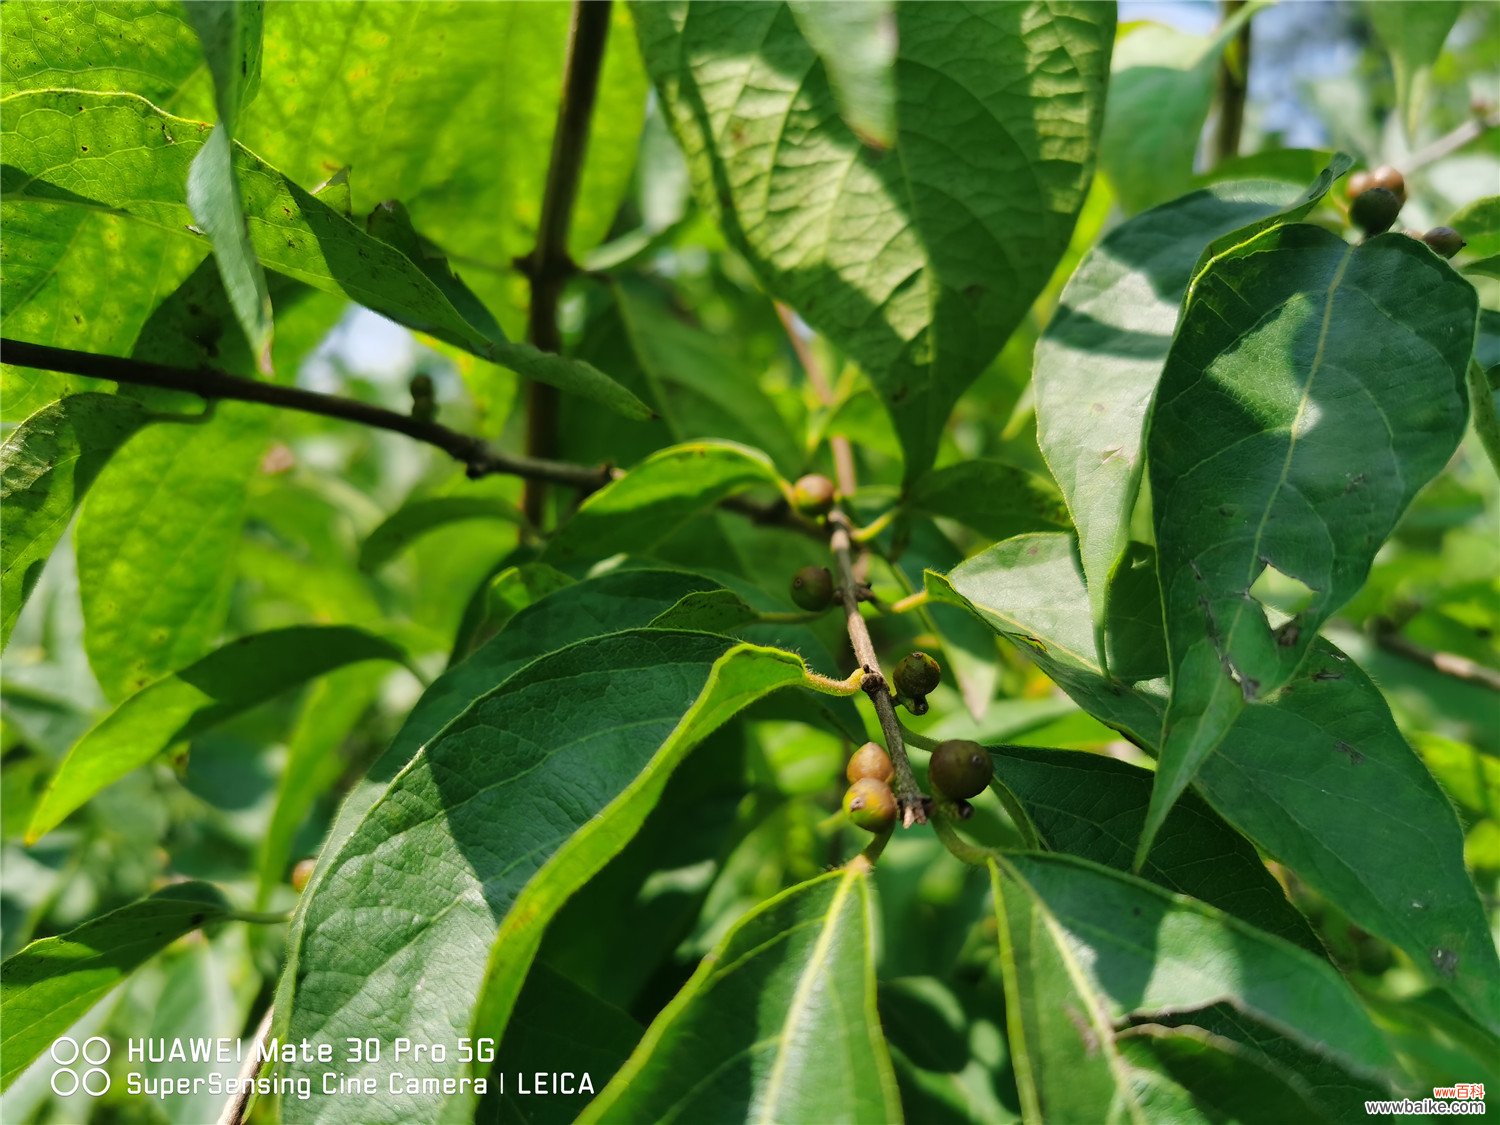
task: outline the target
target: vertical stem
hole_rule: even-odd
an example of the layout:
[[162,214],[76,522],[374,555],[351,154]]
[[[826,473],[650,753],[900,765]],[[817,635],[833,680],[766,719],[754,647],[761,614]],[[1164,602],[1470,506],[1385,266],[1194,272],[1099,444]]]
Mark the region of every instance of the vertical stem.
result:
[[[775,308],[785,332],[810,384],[824,406],[831,408],[835,402],[833,386],[808,343],[797,330],[794,313],[785,305],[777,302]],[[858,486],[852,447],[847,437],[833,434],[829,439],[830,450],[834,461],[836,481],[840,495],[847,497],[852,496]]]
[[[1217,79],[1219,112],[1215,130],[1214,147],[1215,164],[1238,154],[1242,131],[1251,57],[1251,27],[1249,19],[1244,19],[1233,42],[1226,46],[1219,65]],[[1229,24],[1245,5],[1246,0],[1222,0],[1222,24]]]
[[[557,314],[564,287],[577,268],[567,252],[569,230],[581,176],[611,16],[611,0],[574,0],[562,82],[563,86],[542,203],[536,248],[524,260],[524,269],[532,284],[527,337],[536,347],[549,352],[561,352],[562,343]],[[559,400],[556,388],[533,382],[528,387],[527,455],[535,458],[553,458],[557,449]],[[523,496],[523,510],[533,525],[541,528],[545,498],[545,484],[528,480]]]

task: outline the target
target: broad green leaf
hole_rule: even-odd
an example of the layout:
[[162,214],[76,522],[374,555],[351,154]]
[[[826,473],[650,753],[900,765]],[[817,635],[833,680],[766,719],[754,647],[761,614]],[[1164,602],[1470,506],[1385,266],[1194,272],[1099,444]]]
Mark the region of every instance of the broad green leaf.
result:
[[898,43],[894,0],[828,0],[791,0],[789,5],[801,34],[816,52],[824,68],[844,121],[864,143],[887,149],[896,142],[896,91],[895,64]]
[[1044,478],[1021,467],[996,459],[978,458],[931,470],[913,484],[906,500],[911,507],[928,514],[953,519],[996,541],[1026,532],[1067,528],[1070,524],[1067,508],[1053,485]]
[[1112,60],[1107,110],[1099,143],[1099,167],[1127,212],[1135,213],[1165,201],[1192,177],[1200,140],[1213,97],[1215,74],[1225,48],[1234,38],[1240,27],[1262,4],[1248,4],[1210,36],[1194,34],[1158,23],[1140,23],[1126,30],[1117,42]]
[[261,0],[184,0],[184,9],[201,42],[204,56],[214,79],[218,124],[188,170],[187,203],[196,221],[210,238],[226,294],[263,373],[270,374],[270,344],[273,327],[271,302],[265,275],[252,247],[239,187],[234,177],[232,139],[241,108],[253,98],[260,76],[261,38],[264,6]]
[[1464,269],[1494,276],[1500,275],[1500,196],[1492,195],[1475,200],[1455,213],[1449,223],[1466,240]]
[[[345,217],[236,143],[232,163],[249,221],[251,247],[264,266],[323,291],[339,292],[383,315],[533,379],[593,398],[630,417],[644,417],[649,412],[636,398],[590,366],[508,340],[469,322],[431,277],[397,249],[364,233]],[[171,115],[132,95],[45,91],[19,93],[8,100],[4,138],[7,162],[0,185],[5,200],[49,207],[101,209],[123,214],[189,239],[197,239],[183,194],[190,163],[206,143],[208,127]]]
[[737,340],[717,335],[671,308],[643,282],[626,278],[616,283],[613,291],[631,345],[674,438],[680,441],[714,438],[736,441],[766,451],[782,472],[795,474],[805,458],[786,424],[756,380],[758,375]]
[[[1015,798],[1046,850],[1076,855],[1117,870],[1129,871],[1149,803],[1152,773],[1099,754],[1004,745],[990,750],[995,766],[995,786]],[[1293,907],[1252,846],[1193,793],[1188,793],[1171,811],[1158,844],[1139,876],[1172,891],[1196,898],[1265,931],[1322,956],[1322,947],[1302,915]]]
[[360,545],[358,563],[361,570],[374,571],[399,554],[413,541],[428,532],[451,523],[470,520],[503,521],[515,524],[524,524],[524,517],[514,504],[497,496],[473,496],[456,494],[421,498],[405,503],[370,533]]
[[9,640],[11,629],[49,556],[71,521],[75,509],[113,453],[146,421],[147,415],[139,401],[100,393],[75,394],[43,408],[9,434],[0,448],[0,507],[4,508],[5,532],[0,541],[0,602],[4,602],[0,647]]
[[991,867],[1007,1000],[1007,1018],[1024,1113],[1027,1121],[1153,1121],[1151,1082],[1132,1066],[1116,1028],[1121,1021],[1224,1002],[1335,1059],[1354,1072],[1394,1082],[1397,1060],[1347,984],[1327,961],[1207,905],[1075,857],[1019,853]]
[[890,412],[905,450],[908,481],[930,468],[952,405],[1010,336],[1063,253],[1088,185],[1114,25],[1110,6],[1030,3],[983,5],[908,3],[896,5],[896,140],[888,152],[867,148],[842,118],[825,66],[786,4],[678,2],[634,6],[642,54],[688,159],[696,189],[769,290],[865,369]]
[[[1380,692],[1346,655],[1321,641],[1296,681],[1275,698],[1247,707],[1195,780],[1195,788],[1225,820],[1369,932],[1403,949],[1427,978],[1453,994],[1487,1027],[1500,1027],[1500,967],[1475,889],[1463,863],[1463,840],[1451,806],[1399,731]],[[1158,684],[1125,684],[1078,651],[1089,624],[1083,577],[1065,536],[1027,536],[993,547],[952,572],[950,582],[929,573],[928,586],[935,596],[959,598],[1032,659],[1082,706],[1150,752],[1156,749],[1164,703]]]
[[1147,1121],[1232,1121],[1255,1125],[1275,1125],[1319,1120],[1311,1092],[1293,1076],[1239,1043],[1195,1028],[1169,1028],[1151,1024],[1132,1027],[1116,1040],[1122,1059],[1138,1073],[1136,1094]]
[[481,1105],[475,1119],[496,1125],[571,1125],[586,1104],[618,1070],[641,1037],[643,1028],[629,1015],[582,988],[573,980],[538,962],[528,976],[505,1036],[495,1054],[510,1075],[556,1074],[562,1069],[572,1073],[576,1094],[555,1090],[546,1096],[533,1096],[518,1091],[513,1080],[503,1093],[496,1086]]
[[1096,623],[1101,626],[1107,609],[1109,579],[1125,551],[1142,468],[1146,416],[1171,345],[1182,299],[1207,250],[1223,241],[1248,237],[1271,223],[1303,216],[1350,164],[1341,156],[1300,196],[1292,186],[1260,181],[1214,185],[1153,209],[1117,227],[1088,253],[1062,293],[1060,303],[1037,347],[1034,381],[1039,445],[1072,513]]
[[[319,183],[331,168],[352,167],[353,213],[364,216],[384,200],[402,199],[419,231],[464,262],[465,279],[514,335],[521,331],[527,299],[526,281],[510,264],[533,250],[559,101],[571,9],[565,4],[460,4],[448,3],[355,4],[325,3],[271,4],[266,15],[262,69],[267,83],[237,129],[236,138],[299,184]],[[603,240],[631,180],[646,102],[646,83],[624,6],[615,4],[588,140],[587,154],[573,214],[568,247],[577,261]]]
[[781,479],[766,454],[731,442],[702,441],[675,446],[654,453],[610,484],[588,496],[548,544],[542,560],[564,569],[617,553],[646,553],[698,514],[709,511],[717,502],[754,487],[781,484]]
[[347,626],[289,628],[239,638],[191,665],[161,679],[130,696],[81,739],[58,768],[33,815],[27,834],[32,841],[49,831],[101,789],[149,761],[175,743],[182,742],[290,688],[345,665],[370,660],[404,662],[404,654],[386,640]]
[[1114,671],[1105,672],[1096,653],[1090,612],[1074,538],[1064,533],[1038,533],[1014,537],[976,555],[944,576],[928,572],[925,586],[934,598],[966,607],[1031,658],[1033,662],[1100,721],[1125,733],[1136,745],[1154,746],[1160,732],[1164,692],[1153,682],[1136,691]]
[[456,663],[497,634],[516,613],[547,596],[573,583],[573,578],[543,563],[524,563],[507,567],[489,581],[482,593],[470,607],[455,643],[451,662]]
[[[1158,780],[1139,855],[1144,856],[1166,812],[1248,703],[1274,693],[1291,679],[1323,623],[1363,585],[1374,556],[1417,491],[1443,468],[1462,438],[1467,414],[1465,372],[1473,347],[1478,302],[1471,286],[1425,247],[1402,235],[1383,236],[1354,247],[1319,227],[1292,224],[1267,231],[1217,256],[1193,284],[1149,420],[1147,454],[1173,692],[1164,724]],[[1274,628],[1256,597],[1255,583],[1270,567],[1307,587],[1307,607]]]
[[1407,135],[1414,140],[1418,137],[1422,111],[1432,68],[1463,6],[1462,0],[1383,0],[1364,9],[1372,26],[1390,54],[1396,81],[1397,97]]
[[[798,657],[705,634],[646,629],[610,634],[562,648],[525,666],[478,699],[423,746],[342,842],[306,892],[277,1007],[289,1035],[341,1039],[344,1034],[449,1043],[468,1031],[500,1037],[545,927],[562,903],[628,841],[645,818],[683,753],[747,704],[778,688],[802,681],[806,670]],[[320,1097],[283,1108],[288,1121],[402,1121],[436,1115],[442,1095],[423,1095],[394,1101]],[[451,1072],[451,1067],[428,1063],[411,1068],[417,1078]],[[372,910],[385,920],[374,931],[360,921]],[[424,988],[411,988],[412,973],[423,973]],[[425,974],[421,966],[442,964],[440,975]]]
[[874,905],[867,865],[857,862],[787,890],[752,911],[729,931],[651,1027],[625,1066],[579,1120],[585,1122],[752,1121],[891,1122],[901,1118],[895,1078],[876,1010]]
[[92,920],[64,934],[35,941],[4,962],[0,970],[0,1012],[3,1016],[3,1064],[0,1068],[0,1090],[6,1087],[76,1020],[143,963],[180,936],[225,916],[229,908],[216,889],[204,883],[179,883],[167,887],[147,898]]

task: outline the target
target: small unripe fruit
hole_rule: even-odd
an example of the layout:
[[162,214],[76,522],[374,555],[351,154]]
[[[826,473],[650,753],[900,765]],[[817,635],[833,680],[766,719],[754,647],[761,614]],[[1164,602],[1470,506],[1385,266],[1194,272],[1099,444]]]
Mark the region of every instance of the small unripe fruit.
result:
[[1372,236],[1385,232],[1393,225],[1402,207],[1402,200],[1387,188],[1373,187],[1355,198],[1350,209],[1350,219],[1368,235]]
[[1422,240],[1437,253],[1445,258],[1451,258],[1465,246],[1466,242],[1455,229],[1445,226],[1440,226],[1431,229],[1421,236]]
[[792,579],[790,590],[791,600],[801,609],[811,612],[821,611],[829,606],[833,599],[833,579],[827,567],[808,566],[799,570]]
[[1352,174],[1346,184],[1346,195],[1352,200],[1373,186],[1371,173],[1365,169]]
[[992,778],[993,768],[989,755],[975,742],[967,740],[949,740],[939,744],[932,754],[929,765],[929,779],[934,787],[946,796],[955,800],[973,797],[984,791]]
[[871,778],[862,778],[849,787],[844,797],[843,808],[846,814],[855,825],[872,833],[883,832],[892,827],[897,819],[898,811],[894,794],[887,783]]
[[894,772],[892,762],[884,749],[874,742],[867,742],[851,756],[846,767],[846,778],[851,784],[867,778],[889,784]]
[[834,505],[836,497],[835,485],[829,478],[820,474],[808,474],[796,481],[793,487],[793,505],[802,515],[813,516],[821,516],[830,511]]
[[941,678],[941,667],[935,659],[923,652],[917,651],[909,654],[900,660],[893,671],[893,682],[898,692],[909,698],[923,698],[937,687]]
[[1383,188],[1390,191],[1404,204],[1407,199],[1406,185],[1402,173],[1392,166],[1388,165],[1383,165],[1369,173],[1370,179],[1369,188]]

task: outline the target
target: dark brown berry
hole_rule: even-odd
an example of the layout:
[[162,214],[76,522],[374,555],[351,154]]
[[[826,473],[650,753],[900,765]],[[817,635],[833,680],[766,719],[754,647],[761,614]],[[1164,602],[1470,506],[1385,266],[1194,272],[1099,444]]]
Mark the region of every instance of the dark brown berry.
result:
[[897,819],[898,811],[894,794],[888,784],[870,777],[857,780],[846,792],[843,803],[845,813],[855,825],[873,833],[883,832],[891,828]]
[[1407,200],[1406,186],[1402,173],[1392,166],[1388,165],[1383,165],[1369,173],[1370,179],[1369,188],[1383,188],[1392,192],[1403,205]]
[[1402,207],[1402,200],[1390,190],[1382,187],[1373,187],[1355,198],[1350,209],[1350,219],[1370,237],[1388,231],[1394,223]]
[[869,778],[888,784],[894,772],[891,760],[884,749],[874,742],[867,742],[852,755],[846,767],[846,777],[850,784]]
[[833,508],[836,498],[835,484],[827,477],[820,474],[808,474],[796,481],[793,487],[793,505],[804,516],[823,516]]
[[937,687],[941,679],[941,668],[936,660],[924,652],[917,651],[909,654],[896,665],[893,674],[893,682],[898,692],[909,698],[923,698]]
[[988,755],[978,743],[967,740],[950,740],[942,743],[933,751],[929,765],[929,779],[933,787],[948,797],[955,800],[973,797],[984,791],[993,776],[993,766]]
[[1443,258],[1451,258],[1465,246],[1466,242],[1459,233],[1453,228],[1445,226],[1440,226],[1431,229],[1421,236],[1422,240]]
[[810,612],[825,610],[833,601],[833,579],[827,567],[808,566],[799,570],[792,579],[790,590],[791,599],[799,607]]

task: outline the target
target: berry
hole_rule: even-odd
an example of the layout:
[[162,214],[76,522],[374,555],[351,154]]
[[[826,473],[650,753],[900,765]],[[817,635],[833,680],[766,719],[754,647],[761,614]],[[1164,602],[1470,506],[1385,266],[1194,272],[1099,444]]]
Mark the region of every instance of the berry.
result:
[[1389,229],[1395,221],[1402,207],[1402,200],[1388,188],[1374,187],[1355,197],[1350,209],[1351,220],[1369,236],[1377,235]]
[[846,778],[852,784],[864,779],[869,778],[888,784],[893,775],[893,765],[885,750],[874,742],[867,742],[851,756],[846,768]]
[[1445,226],[1439,226],[1429,230],[1420,237],[1425,243],[1441,256],[1445,258],[1451,258],[1466,245],[1465,241],[1455,229]]
[[1396,169],[1389,165],[1383,165],[1369,173],[1370,178],[1369,183],[1369,188],[1383,188],[1392,192],[1403,205],[1407,200],[1406,186],[1403,175]]
[[992,778],[993,768],[989,756],[976,742],[965,740],[950,740],[942,743],[933,751],[929,765],[929,779],[934,787],[946,796],[955,800],[973,797],[984,791]]
[[801,609],[811,612],[821,611],[829,606],[833,599],[833,579],[827,567],[808,566],[799,570],[792,579],[790,591],[791,600]]
[[289,881],[293,889],[299,893],[305,889],[315,869],[316,861],[311,858],[305,858],[297,863],[292,870]]
[[1352,200],[1373,186],[1371,172],[1362,170],[1352,174],[1347,181],[1346,188],[1347,197]]
[[836,498],[835,484],[827,477],[820,474],[808,474],[796,481],[793,487],[793,504],[797,511],[806,516],[823,516],[833,508]]
[[895,797],[889,785],[872,777],[866,777],[855,782],[846,792],[843,803],[844,811],[855,825],[872,833],[884,832],[894,825],[898,812]]
[[896,665],[893,674],[893,682],[898,692],[906,697],[914,699],[924,697],[937,687],[941,678],[941,667],[935,659],[923,652],[917,651],[909,654]]

